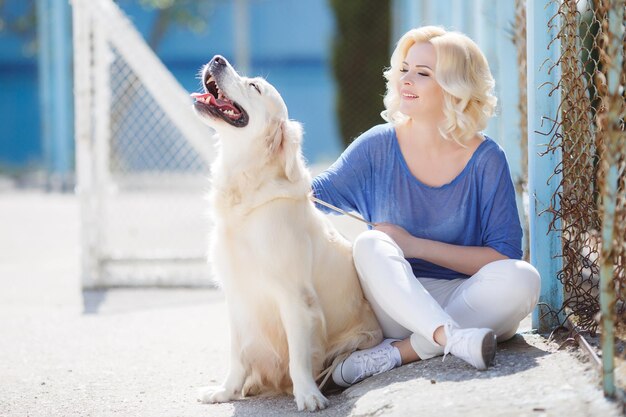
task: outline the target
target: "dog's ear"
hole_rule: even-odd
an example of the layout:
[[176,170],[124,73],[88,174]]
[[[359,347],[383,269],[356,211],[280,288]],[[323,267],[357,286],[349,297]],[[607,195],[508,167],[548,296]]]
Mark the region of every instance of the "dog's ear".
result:
[[303,132],[302,125],[298,122],[291,120],[283,120],[278,123],[276,131],[270,137],[270,144],[269,148],[270,152],[277,156],[280,160],[284,168],[285,175],[289,181],[294,182],[298,181],[306,168],[301,153],[301,144]]
[[271,156],[277,155],[281,148],[283,139],[283,131],[282,129],[283,121],[279,120],[275,120],[275,124],[274,122],[269,129],[269,133],[267,137],[268,147],[268,154]]
[[302,125],[298,122],[290,120],[287,120],[282,123],[283,136],[282,157],[284,158],[285,174],[290,181],[294,182],[298,181],[306,168],[304,162],[301,152],[301,145],[303,133]]

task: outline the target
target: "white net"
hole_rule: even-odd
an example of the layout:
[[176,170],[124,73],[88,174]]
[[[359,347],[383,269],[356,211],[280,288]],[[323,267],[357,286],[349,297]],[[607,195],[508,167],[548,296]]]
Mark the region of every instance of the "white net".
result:
[[157,181],[166,180],[174,174],[192,178],[208,172],[207,164],[187,142],[184,136],[171,121],[165,112],[154,100],[152,96],[116,49],[112,48],[115,57],[110,69],[110,86],[112,94],[111,107],[111,144],[110,167],[112,174],[122,180],[142,174],[149,180]]
[[77,157],[79,190],[81,195],[83,222],[83,287],[158,285],[211,285],[211,279],[206,257],[209,226],[205,198],[208,188],[209,161],[211,154],[211,131],[196,120],[186,93],[161,64],[111,0],[84,1],[74,0],[75,54],[84,54],[75,58],[76,83]]

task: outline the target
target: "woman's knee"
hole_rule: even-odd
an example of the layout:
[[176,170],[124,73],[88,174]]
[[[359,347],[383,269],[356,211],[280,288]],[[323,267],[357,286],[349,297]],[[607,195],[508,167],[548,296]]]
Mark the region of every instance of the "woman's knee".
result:
[[504,315],[521,319],[531,312],[538,302],[540,291],[540,276],[537,270],[531,265],[525,261],[508,259],[490,263],[478,272],[478,281],[483,282],[466,294],[476,305],[476,300],[490,300],[490,304],[494,310],[500,311]]
[[380,243],[389,241],[395,245],[389,236],[381,231],[373,230],[368,230],[358,235],[353,243],[353,253],[354,261],[357,266],[366,262],[374,257],[380,252]]
[[504,281],[508,287],[516,291],[520,291],[525,298],[538,299],[541,286],[541,278],[539,273],[536,268],[529,263],[521,260],[510,259],[506,259],[493,262],[482,268],[478,273],[491,275],[500,282]]
[[539,273],[535,267],[529,263],[521,260],[513,260],[511,268],[511,278],[521,285],[517,287],[524,291],[526,296],[531,299],[533,306],[538,301],[541,288],[541,278]]

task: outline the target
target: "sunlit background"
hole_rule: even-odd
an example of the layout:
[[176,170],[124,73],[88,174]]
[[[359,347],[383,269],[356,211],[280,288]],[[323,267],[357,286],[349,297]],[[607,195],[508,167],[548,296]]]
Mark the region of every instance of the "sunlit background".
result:
[[380,123],[385,85],[383,75],[396,40],[409,29],[428,24],[461,31],[474,39],[486,55],[496,80],[497,112],[485,132],[505,148],[518,194],[518,209],[524,219],[524,128],[527,122],[521,111],[524,66],[519,59],[525,37],[519,34],[521,11],[518,2],[487,0],[113,0],[0,0],[0,190],[31,188],[76,194],[80,208],[83,287],[119,285],[203,285],[211,281],[205,253],[210,225],[207,220],[205,196],[209,186],[210,164],[215,155],[213,132],[192,113],[190,93],[199,90],[198,70],[216,54],[224,55],[242,74],[266,77],[284,96],[291,118],[302,122],[305,132],[303,152],[314,174],[329,165],[357,135]]
[[[215,54],[225,55],[243,74],[265,77],[279,89],[289,107],[290,117],[303,123],[305,130],[304,153],[310,164],[327,163],[335,159],[348,142],[372,125],[383,121],[378,115],[381,110],[384,85],[382,71],[389,59],[391,1],[265,0],[117,0],[118,4],[180,84],[190,92],[200,88],[196,73]],[[47,75],[56,63],[54,54],[60,40],[67,48],[62,65],[71,71],[71,8],[69,2],[45,0],[0,0],[0,176],[17,183],[71,189],[75,164],[72,129],[60,137],[50,132],[50,127],[62,118],[73,128],[71,91],[60,92]],[[66,81],[71,89],[72,74],[68,72]],[[51,182],[49,175],[62,176]],[[341,61],[333,58],[342,55]]]

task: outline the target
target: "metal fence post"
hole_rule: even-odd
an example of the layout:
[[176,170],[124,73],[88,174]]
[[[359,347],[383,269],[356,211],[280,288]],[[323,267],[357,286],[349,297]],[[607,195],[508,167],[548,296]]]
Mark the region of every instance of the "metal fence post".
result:
[[559,201],[552,198],[561,181],[561,175],[554,172],[562,157],[559,150],[541,155],[557,125],[560,94],[558,88],[550,95],[560,76],[560,69],[556,64],[560,51],[560,43],[556,36],[558,23],[551,20],[557,13],[558,3],[553,1],[541,2],[527,1],[527,47],[528,133],[528,171],[529,206],[530,262],[537,268],[542,278],[539,305],[532,313],[532,326],[545,333],[559,324],[559,318],[552,314],[546,314],[548,310],[556,311],[560,310],[563,302],[563,288],[557,277],[558,272],[562,269],[560,219],[554,224],[556,230],[549,231],[552,218],[552,211],[558,209]]
[[91,134],[93,128],[92,117],[92,105],[91,92],[93,87],[91,75],[91,61],[92,55],[91,46],[91,28],[89,24],[89,13],[86,8],[85,0],[72,0],[72,14],[74,65],[73,69],[74,79],[74,90],[75,112],[74,123],[76,158],[76,192],[80,202],[81,232],[81,275],[83,288],[92,288],[99,279],[98,251],[99,231],[97,219],[97,203],[94,176],[93,149]]
[[249,7],[248,0],[235,0],[233,8],[233,23],[235,47],[235,63],[238,71],[245,75],[250,75],[250,70],[251,64],[250,59],[249,36],[249,27],[250,23],[249,14]]
[[52,84],[50,67],[52,62],[51,54],[50,29],[51,24],[50,11],[50,5],[48,0],[37,0],[36,7],[37,20],[38,62],[38,77],[39,103],[41,115],[41,127],[40,131],[43,156],[43,162],[45,169],[50,173],[52,164],[51,158],[52,154],[52,141],[53,137],[51,128],[52,124],[52,93],[51,88]]
[[42,114],[42,136],[44,156],[44,163],[48,176],[48,188],[66,190],[72,184],[73,154],[72,112],[73,104],[72,95],[71,64],[70,9],[67,1],[37,0],[38,34],[40,44],[39,63],[39,68]]
[[620,131],[620,109],[615,98],[621,97],[620,90],[620,78],[623,62],[624,22],[624,0],[616,2],[609,10],[609,55],[612,61],[608,71],[608,91],[611,98],[609,103],[606,162],[608,166],[606,185],[603,195],[604,199],[602,250],[602,261],[600,279],[600,304],[602,321],[601,340],[603,375],[603,388],[605,396],[613,398],[616,394],[614,371],[615,337],[614,332],[615,307],[616,299],[614,278],[615,256],[615,221],[618,181],[618,161],[616,156],[618,141],[623,140],[623,135]]
[[[525,225],[527,215],[524,204],[523,187],[522,185],[525,181],[526,173],[522,161],[522,154],[520,124],[527,121],[521,121],[521,114],[517,107],[520,99],[520,95],[518,70],[517,49],[513,39],[516,11],[514,2],[500,2],[495,5],[497,14],[496,25],[497,34],[496,39],[496,55],[498,63],[498,77],[497,82],[499,106],[500,113],[497,133],[497,137],[506,153],[510,168],[512,180],[516,188],[516,196],[518,211],[521,223]],[[528,253],[527,239],[523,239],[523,252]]]

